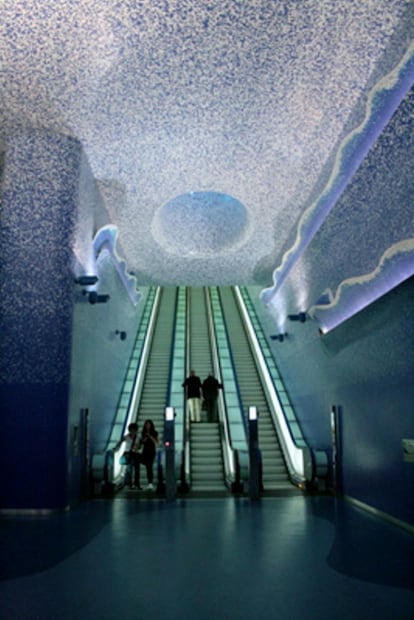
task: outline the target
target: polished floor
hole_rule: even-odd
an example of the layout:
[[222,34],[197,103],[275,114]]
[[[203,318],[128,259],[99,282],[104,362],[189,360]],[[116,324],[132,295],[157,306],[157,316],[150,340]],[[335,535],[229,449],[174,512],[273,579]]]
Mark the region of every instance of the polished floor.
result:
[[0,617],[5,620],[144,619],[258,619],[414,620],[414,535],[348,503],[332,497],[287,496],[262,499],[256,503],[244,498],[182,499],[172,502],[159,499],[136,499],[92,500],[67,513],[34,518],[3,516],[0,520],[1,545],[0,574]]

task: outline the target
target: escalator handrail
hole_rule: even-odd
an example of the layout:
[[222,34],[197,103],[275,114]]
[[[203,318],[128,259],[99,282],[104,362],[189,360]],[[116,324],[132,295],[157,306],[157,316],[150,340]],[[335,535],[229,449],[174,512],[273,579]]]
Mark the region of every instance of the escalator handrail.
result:
[[[141,393],[150,350],[150,346],[158,312],[160,300],[161,289],[159,286],[156,290],[148,323],[146,327],[145,336],[140,354],[140,358],[126,414],[123,422],[122,431],[115,441],[119,441],[125,435],[129,424],[134,418]],[[105,466],[103,473],[103,481],[113,483],[122,475],[122,466],[120,463],[120,459],[125,449],[124,441],[116,451],[111,447],[111,443],[115,440],[111,433],[109,437],[104,459]],[[97,464],[99,471],[102,460],[99,455],[95,455],[93,459]],[[94,478],[99,478],[100,475],[98,471],[93,474]]]
[[[235,385],[240,406],[240,410],[245,432],[247,439],[248,435],[248,426],[247,422],[240,389],[236,374],[235,373],[234,378]],[[225,327],[226,337],[228,350],[232,365],[233,369],[235,367],[233,352],[230,345],[228,338],[228,334],[227,321],[223,308],[222,301],[219,294],[219,301],[221,309],[223,323]]]
[[[183,452],[182,475],[182,485],[191,486],[191,469],[190,446],[190,431],[189,413],[187,405],[186,392],[186,388],[184,387],[183,396],[184,400],[183,405]],[[188,288],[186,288],[186,313],[185,348],[185,377],[188,377],[190,372],[190,345],[191,323],[190,302],[190,298]]]
[[175,446],[174,450],[175,454],[175,470],[176,480],[182,480],[182,465],[184,446],[184,436],[180,429],[184,424],[183,412],[185,411],[185,402],[182,384],[185,373],[185,369],[183,353],[185,349],[186,335],[185,337],[186,325],[186,287],[178,287],[175,300],[174,319],[174,325],[171,348],[171,353],[169,371],[167,406],[174,410],[175,428]]
[[[146,298],[144,309],[142,313],[140,322],[137,330],[135,342],[132,348],[127,370],[125,374],[124,384],[121,390],[113,422],[108,436],[107,445],[108,450],[110,446],[110,443],[114,441],[113,430],[117,420],[117,416],[120,406],[120,401],[124,392],[124,387],[128,374],[133,356],[136,351],[136,344],[143,330],[145,330],[145,337],[140,352],[133,384],[135,386],[140,372],[142,372],[142,364],[145,351],[145,344],[148,331],[148,327],[156,305],[156,292],[154,295],[154,287],[151,287]],[[127,415],[131,408],[134,396],[134,389],[132,389],[130,393],[127,408]],[[124,419],[122,428],[121,437],[125,434],[128,420],[128,414]],[[148,321],[147,318],[147,311],[151,304],[151,310]]]
[[[257,327],[253,328],[250,315],[251,310],[246,306],[240,287],[234,287],[237,301],[240,311],[252,348],[268,399],[272,416],[276,426],[283,451],[291,476],[294,480],[305,481],[312,481],[315,475],[315,458],[314,451],[310,449],[303,435],[295,415],[295,423],[299,430],[300,438],[295,436],[281,402],[267,361],[264,355],[256,333]],[[294,415],[293,407],[291,408]]]
[[177,293],[175,300],[174,317],[174,321],[172,335],[170,350],[169,359],[170,357],[169,372],[167,385],[166,406],[170,403],[171,397],[172,378],[173,368],[173,364],[175,349],[175,344],[177,321],[177,311],[179,298]]
[[[221,421],[220,428],[220,434],[222,438],[222,449],[226,478],[230,485],[235,484],[238,476],[237,469],[238,459],[232,444],[226,405],[223,390],[219,390],[218,407],[219,420]],[[209,332],[210,336],[211,350],[214,374],[219,383],[223,384],[221,369],[220,358],[218,353],[217,338],[213,317],[210,293],[210,289],[206,286],[205,292]]]
[[[245,418],[240,397],[240,391],[234,370],[234,361],[231,352],[227,326],[224,320],[223,306],[218,287],[210,287],[210,296],[212,313],[212,317],[215,333],[215,341],[217,345],[218,355],[220,359],[221,376],[223,379],[223,368],[221,358],[224,352],[229,360],[232,373],[232,385],[228,385],[228,379],[220,396],[223,400],[223,411],[225,410],[227,418],[229,435],[228,446],[231,446],[235,479],[230,481],[233,488],[237,487],[237,477],[241,472],[237,470],[241,461],[243,465],[243,470],[240,478],[246,479],[248,472],[248,463],[244,456],[248,453],[248,436]],[[237,409],[240,415],[240,420],[242,431],[242,437],[238,438],[237,443],[234,443],[232,422],[229,417],[229,412],[228,397],[229,391],[233,391],[238,403]],[[220,327],[223,329],[225,350],[223,351],[217,331]],[[216,303],[212,302],[212,297],[215,297]]]

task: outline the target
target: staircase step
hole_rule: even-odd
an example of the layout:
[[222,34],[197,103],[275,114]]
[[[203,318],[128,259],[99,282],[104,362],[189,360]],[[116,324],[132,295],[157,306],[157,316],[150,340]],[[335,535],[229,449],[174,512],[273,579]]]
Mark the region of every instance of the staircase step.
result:
[[196,455],[192,455],[192,462],[194,465],[197,464],[205,466],[210,466],[216,463],[221,466],[221,457],[220,453],[216,453],[210,454],[200,455],[197,453]]
[[223,470],[221,466],[221,464],[215,465],[217,464],[211,464],[207,467],[198,465],[194,465],[192,468],[191,473],[195,475],[219,475],[223,476]]

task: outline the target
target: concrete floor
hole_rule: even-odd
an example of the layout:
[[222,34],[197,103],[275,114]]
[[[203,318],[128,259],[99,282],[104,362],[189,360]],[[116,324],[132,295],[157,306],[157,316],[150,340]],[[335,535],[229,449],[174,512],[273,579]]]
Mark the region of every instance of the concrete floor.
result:
[[174,502],[137,496],[133,499],[92,500],[67,513],[32,517],[3,516],[0,520],[1,547],[0,578],[0,617],[6,620],[79,620],[97,618],[101,620],[154,618],[167,619],[265,619],[412,620],[414,616],[414,535],[342,500],[327,496],[292,496],[264,498],[256,502],[243,498],[179,499]]

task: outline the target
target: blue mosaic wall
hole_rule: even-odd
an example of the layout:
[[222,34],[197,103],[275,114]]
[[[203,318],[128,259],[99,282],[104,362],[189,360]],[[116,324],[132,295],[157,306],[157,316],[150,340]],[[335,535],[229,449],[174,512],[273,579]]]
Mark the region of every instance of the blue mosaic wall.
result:
[[72,245],[77,207],[81,152],[81,146],[73,139],[38,131],[15,133],[6,145],[1,218],[1,265],[0,332],[2,336],[2,350],[0,359],[2,432],[0,436],[0,454],[4,460],[0,468],[1,506],[27,508],[63,507],[66,503],[67,467],[67,413],[69,389],[72,322]]

